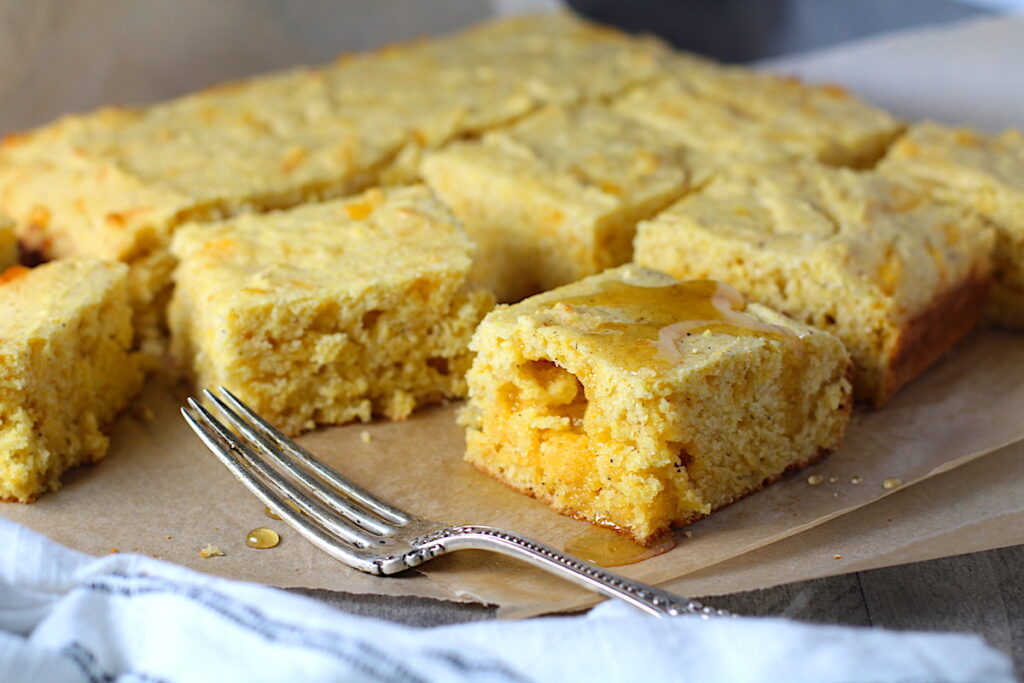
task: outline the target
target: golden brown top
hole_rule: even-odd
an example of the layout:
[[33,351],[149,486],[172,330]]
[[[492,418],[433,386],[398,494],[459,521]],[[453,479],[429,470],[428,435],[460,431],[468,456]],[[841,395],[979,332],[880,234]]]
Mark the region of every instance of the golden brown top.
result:
[[874,173],[839,169],[808,161],[784,165],[737,167],[717,177],[702,190],[684,198],[638,230],[703,231],[726,244],[754,249],[759,253],[802,263],[819,281],[856,283],[860,296],[890,299],[899,315],[915,315],[932,301],[936,294],[969,276],[979,263],[987,263],[993,235],[968,211],[934,201],[922,189]]
[[484,325],[510,328],[499,335],[513,334],[512,328],[530,327],[530,336],[546,339],[556,347],[569,347],[595,365],[603,365],[641,374],[685,372],[720,354],[737,352],[737,343],[782,342],[789,345],[810,333],[810,329],[755,304],[747,306],[739,293],[727,285],[710,281],[680,282],[663,273],[632,264],[628,264],[525,300],[512,306],[500,306],[485,319]]

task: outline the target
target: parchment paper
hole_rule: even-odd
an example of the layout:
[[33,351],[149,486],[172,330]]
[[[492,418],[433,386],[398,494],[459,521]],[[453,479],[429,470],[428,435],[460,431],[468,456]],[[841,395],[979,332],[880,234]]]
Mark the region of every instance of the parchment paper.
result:
[[[621,572],[694,594],[729,592],[841,572],[1022,542],[1024,514],[1024,447],[1014,446],[942,476],[934,476],[1024,437],[1024,336],[987,331],[977,333],[881,412],[857,416],[842,450],[814,468],[787,479],[691,527],[673,551]],[[273,585],[481,600],[498,604],[508,616],[584,605],[592,596],[512,562],[468,553],[441,558],[423,573],[384,580],[360,574],[329,560],[275,520],[205,452],[176,414],[184,391],[153,383],[142,398],[156,414],[151,422],[127,415],[117,424],[110,457],[98,466],[69,474],[65,488],[31,506],[2,505],[0,513],[87,553],[136,550],[209,572]],[[331,3],[153,2],[167,11],[144,15],[130,2],[81,2],[69,16],[63,3],[0,3],[0,132],[44,121],[64,111],[169,96],[212,81],[326,56],[330,53],[452,27],[481,18],[480,10],[419,12],[412,21],[392,23],[378,17],[381,33],[326,29]],[[997,127],[1020,123],[1024,20],[983,20],[954,28],[902,35],[780,62],[783,67],[817,79],[843,82],[899,113]],[[407,422],[330,428],[305,437],[302,442],[362,484],[418,514],[443,520],[505,526],[559,546],[585,527],[501,486],[461,463],[462,433],[453,423],[454,405],[422,411]],[[274,526],[284,537],[279,547],[261,552],[244,547],[245,532],[256,526]],[[893,492],[880,487],[890,477],[923,483],[863,508]],[[418,4],[381,2],[374,11],[405,16]],[[210,542],[224,549],[226,556],[201,560],[197,551]],[[827,483],[812,488],[805,479],[811,473],[823,473]],[[336,42],[338,35],[359,35],[354,44]],[[84,32],[88,40],[58,40]]]

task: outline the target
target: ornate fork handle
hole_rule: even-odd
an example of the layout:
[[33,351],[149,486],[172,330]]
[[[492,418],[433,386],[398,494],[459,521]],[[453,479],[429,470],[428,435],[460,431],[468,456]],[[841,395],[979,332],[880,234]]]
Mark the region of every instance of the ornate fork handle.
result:
[[568,556],[546,545],[519,535],[490,527],[468,525],[448,527],[422,537],[413,544],[418,548],[400,558],[406,566],[415,566],[432,557],[456,550],[467,549],[489,550],[521,559],[561,577],[607,596],[621,599],[650,614],[657,616],[697,615],[703,618],[715,616],[732,616],[729,612],[705,606],[696,601],[683,598],[650,586],[639,583]]

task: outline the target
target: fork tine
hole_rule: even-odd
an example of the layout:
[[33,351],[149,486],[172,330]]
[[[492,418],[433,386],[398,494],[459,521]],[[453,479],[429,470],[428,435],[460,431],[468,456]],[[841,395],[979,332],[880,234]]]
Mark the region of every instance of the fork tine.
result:
[[226,445],[219,441],[217,433],[202,420],[192,415],[184,406],[181,411],[185,420],[201,440],[236,477],[259,499],[274,510],[301,535],[316,546],[336,559],[357,569],[372,573],[381,573],[379,563],[374,556],[341,539],[331,535],[304,515],[294,509],[273,492],[248,470]]
[[341,476],[337,471],[322,463],[306,450],[290,439],[260,416],[225,387],[221,386],[219,390],[225,397],[232,407],[244,416],[249,424],[269,440],[275,443],[284,451],[299,461],[337,489],[375,512],[385,519],[399,525],[403,525],[411,522],[412,516],[388,504]]
[[[198,417],[188,421],[191,427],[195,421],[205,427],[200,435],[211,433],[217,437],[214,441],[203,438],[205,444],[256,494],[258,488],[264,495],[271,494],[295,503],[315,522],[350,544],[363,548],[379,543],[381,539],[370,534],[344,519],[334,514],[317,501],[309,497],[272,468],[249,447],[221,423],[204,407],[190,397],[187,404]],[[262,480],[255,477],[245,463],[255,468],[261,476]],[[291,511],[291,506],[285,503],[284,508]],[[280,515],[283,511],[275,506],[275,510]]]
[[209,389],[204,389],[203,393],[221,411],[222,415],[268,458],[285,469],[288,473],[301,482],[322,502],[339,514],[357,525],[375,534],[388,535],[395,531],[395,526],[382,521],[380,517],[340,496],[323,482],[309,474],[287,453],[283,451],[259,432]]

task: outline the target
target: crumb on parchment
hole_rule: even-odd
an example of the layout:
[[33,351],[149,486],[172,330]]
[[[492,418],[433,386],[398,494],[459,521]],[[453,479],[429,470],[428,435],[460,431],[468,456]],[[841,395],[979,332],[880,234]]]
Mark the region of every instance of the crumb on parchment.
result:
[[221,557],[226,554],[218,547],[212,544],[209,544],[199,551],[199,556],[205,559],[213,557]]

